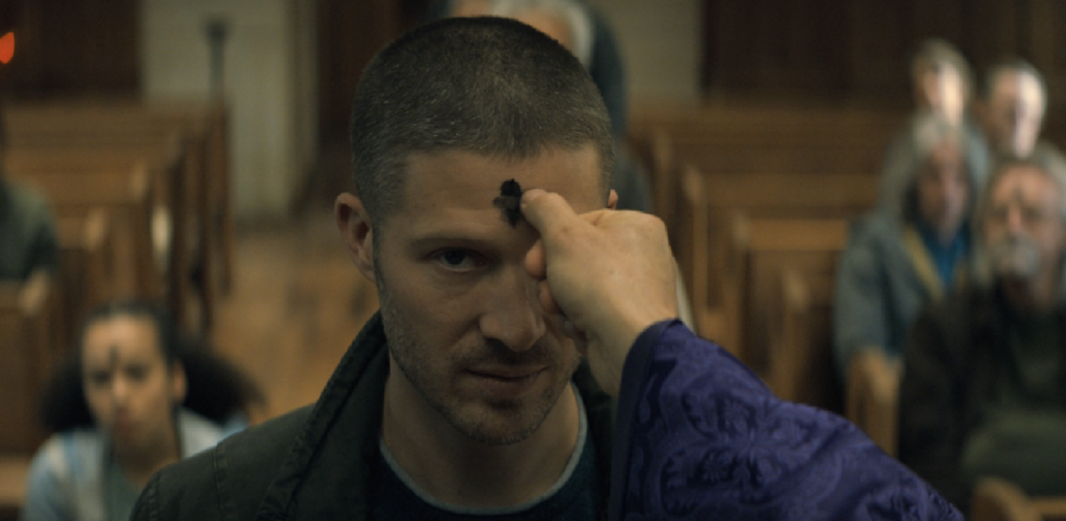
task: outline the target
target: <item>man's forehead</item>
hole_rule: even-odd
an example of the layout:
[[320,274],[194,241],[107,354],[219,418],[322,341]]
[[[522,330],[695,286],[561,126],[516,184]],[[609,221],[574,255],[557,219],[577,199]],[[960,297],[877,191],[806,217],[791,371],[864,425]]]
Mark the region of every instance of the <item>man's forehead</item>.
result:
[[1030,165],[1020,165],[1011,167],[1000,176],[992,191],[993,202],[997,204],[1006,204],[1012,202],[1032,204],[1042,202],[1048,202],[1057,200],[1059,196],[1059,188],[1050,175],[1038,167]]
[[996,76],[994,83],[994,93],[995,97],[1004,101],[1018,101],[1030,104],[1043,104],[1043,95],[1040,84],[1036,78],[1027,72],[1018,70],[1003,70]]
[[414,153],[408,157],[404,182],[404,197],[401,210],[408,208],[420,209],[461,206],[489,209],[499,207],[494,201],[501,196],[501,186],[512,180],[524,189],[540,188],[561,193],[575,204],[594,204],[602,199],[606,191],[603,185],[602,164],[595,148],[591,144],[574,150],[549,148],[529,157],[520,158],[488,155],[464,150],[453,149],[427,153]]

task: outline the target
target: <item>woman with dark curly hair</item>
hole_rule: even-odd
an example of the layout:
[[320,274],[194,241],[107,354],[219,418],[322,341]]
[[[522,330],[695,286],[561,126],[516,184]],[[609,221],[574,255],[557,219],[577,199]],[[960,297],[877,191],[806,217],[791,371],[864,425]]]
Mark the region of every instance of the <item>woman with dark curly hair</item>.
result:
[[255,387],[233,366],[201,345],[183,337],[163,310],[145,301],[115,301],[92,312],[83,326],[75,355],[57,371],[46,387],[42,402],[42,420],[55,433],[35,455],[27,483],[27,494],[21,517],[27,521],[60,520],[126,520],[139,494],[149,477],[162,467],[215,445],[223,437],[247,426],[246,408],[262,399]]

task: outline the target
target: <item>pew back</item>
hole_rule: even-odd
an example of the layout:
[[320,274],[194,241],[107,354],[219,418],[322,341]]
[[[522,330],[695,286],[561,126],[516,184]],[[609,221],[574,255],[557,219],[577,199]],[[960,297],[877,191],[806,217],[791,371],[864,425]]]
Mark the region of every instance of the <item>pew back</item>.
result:
[[158,298],[162,293],[162,285],[153,252],[151,232],[153,178],[140,166],[126,170],[99,171],[92,175],[71,175],[65,172],[39,172],[25,176],[17,171],[8,172],[15,180],[37,187],[47,194],[59,219],[85,219],[88,214],[98,208],[106,209],[114,227],[115,250],[116,296]]
[[782,398],[840,411],[842,402],[839,384],[833,371],[832,336],[832,310],[836,265],[847,238],[847,222],[840,219],[749,219],[741,215],[736,218],[737,226],[747,229],[747,241],[735,247],[742,248],[744,260],[735,278],[741,281],[740,308],[742,359],[758,373],[765,375],[771,386]]
[[0,337],[4,338],[0,345],[0,396],[0,418],[5,418],[5,426],[0,431],[0,454],[32,454],[46,436],[36,421],[37,415],[34,408],[40,387],[48,377],[58,357],[58,341],[54,327],[58,303],[57,287],[49,274],[37,271],[26,282],[0,281]]

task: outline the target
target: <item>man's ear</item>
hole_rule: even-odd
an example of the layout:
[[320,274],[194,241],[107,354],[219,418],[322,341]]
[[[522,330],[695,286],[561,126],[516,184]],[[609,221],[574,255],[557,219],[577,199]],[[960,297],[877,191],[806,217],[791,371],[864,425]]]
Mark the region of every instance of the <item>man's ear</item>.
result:
[[609,195],[607,207],[612,210],[616,210],[618,200],[618,196],[617,192],[613,189],[611,189]]
[[353,262],[364,276],[371,281],[375,281],[375,274],[373,262],[373,232],[369,216],[361,200],[358,196],[348,193],[341,193],[335,201],[335,220],[342,237],[346,244]]

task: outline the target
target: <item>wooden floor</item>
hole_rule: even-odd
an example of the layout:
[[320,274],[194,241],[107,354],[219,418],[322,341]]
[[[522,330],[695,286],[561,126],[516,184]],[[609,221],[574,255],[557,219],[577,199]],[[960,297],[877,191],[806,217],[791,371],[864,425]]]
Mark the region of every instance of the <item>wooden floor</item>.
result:
[[307,216],[286,223],[237,227],[235,279],[231,293],[223,298],[212,337],[217,349],[247,371],[261,386],[267,398],[266,410],[254,420],[272,417],[312,402],[317,398],[337,363],[365,321],[377,308],[377,299],[373,284],[365,279],[350,261],[327,207],[307,210]]

